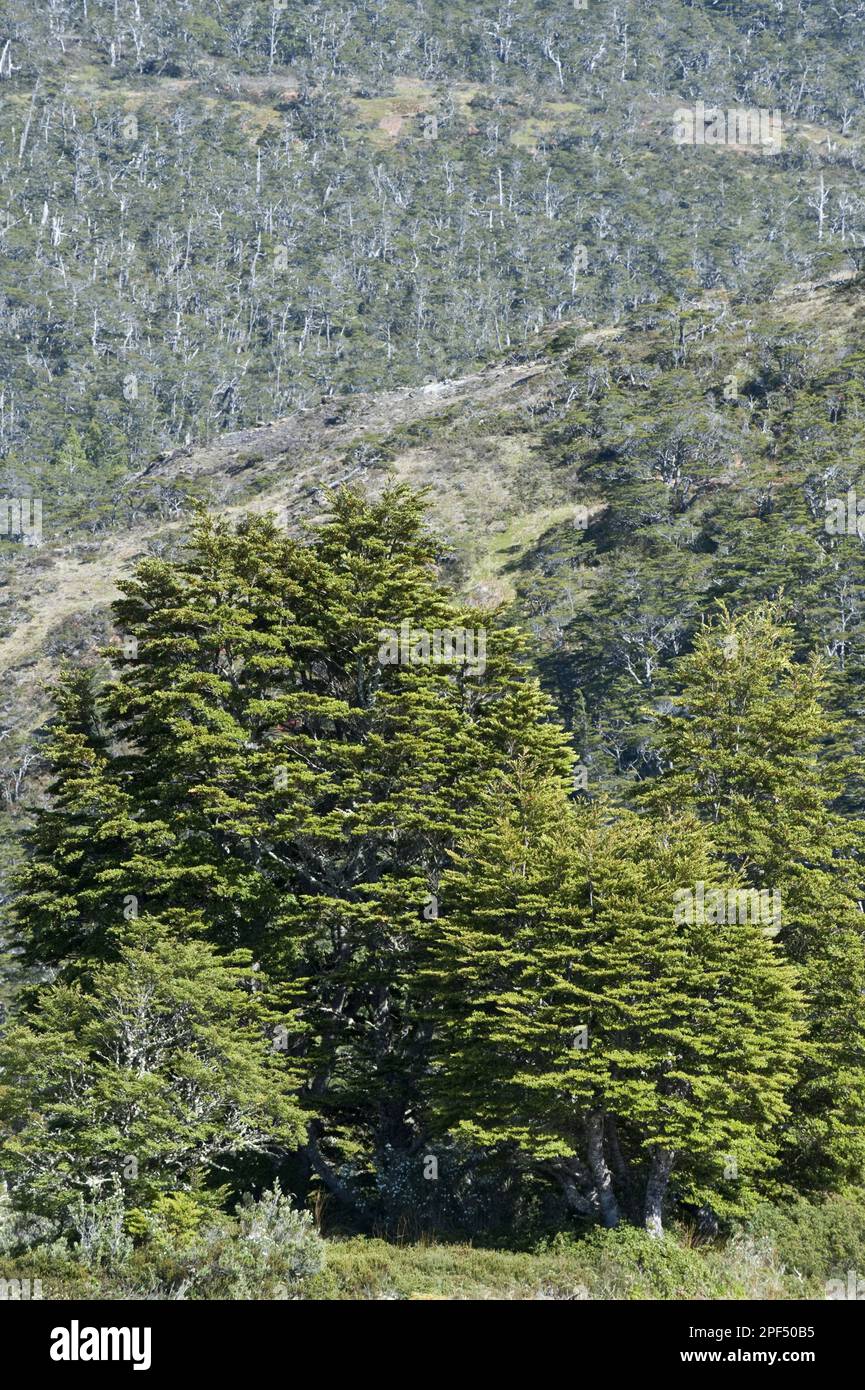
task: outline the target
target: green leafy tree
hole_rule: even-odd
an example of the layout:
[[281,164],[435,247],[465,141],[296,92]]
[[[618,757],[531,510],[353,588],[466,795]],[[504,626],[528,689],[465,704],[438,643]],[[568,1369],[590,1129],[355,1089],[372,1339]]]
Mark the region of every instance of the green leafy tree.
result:
[[[531,748],[540,768],[563,770],[571,763],[564,735],[526,666],[520,637],[490,613],[459,608],[437,577],[438,546],[422,525],[422,500],[400,487],[373,503],[347,491],[334,497],[331,517],[308,543],[288,538],[268,516],[231,528],[204,518],[180,561],[143,561],[115,609],[127,659],[85,720],[86,695],[68,696],[53,741],[60,767],[55,804],[39,821],[31,859],[20,886],[19,916],[34,953],[58,962],[112,952],[122,902],[131,894],[148,913],[206,922],[207,937],[221,949],[248,948],[290,991],[291,1026],[299,1031],[311,1117],[310,1160],[336,1191],[341,1185],[318,1144],[322,1134],[361,1169],[421,1140],[420,1082],[427,1065],[430,1036],[408,1004],[418,953],[417,937],[457,832],[490,777],[518,749]],[[435,633],[471,635],[474,656],[434,660],[429,645]]]
[[302,1133],[301,1116],[293,1096],[294,1079],[271,1045],[262,979],[246,952],[220,956],[202,941],[183,943],[154,920],[141,918],[116,960],[96,967],[87,992],[77,984],[58,983],[42,990],[37,1007],[10,1026],[0,1049],[1,1162],[13,1199],[26,1208],[51,1214],[65,1212],[77,1193],[95,1195],[121,1183],[130,1201],[145,1203],[159,1192],[194,1187],[201,1169],[217,1173],[229,1157],[257,1151],[279,1152],[295,1147]]
[[112,518],[115,496],[125,475],[125,466],[107,450],[97,425],[91,422],[83,438],[74,424],[68,428],[38,480],[38,491],[46,505],[46,519],[55,537],[61,528],[97,530]]
[[858,827],[834,810],[844,768],[830,753],[843,731],[824,707],[828,677],[820,660],[796,661],[794,634],[771,605],[735,617],[725,610],[699,631],[692,654],[682,658],[674,671],[679,690],[674,711],[657,719],[657,742],[663,762],[662,776],[641,788],[641,802],[659,813],[675,816],[690,810],[706,823],[714,848],[729,868],[755,889],[779,892],[782,912],[781,947],[799,969],[807,1003],[808,1030],[785,1131],[785,1161],[790,1179],[803,1189],[861,1177],[865,1155],[865,926],[861,909],[861,835]]
[[571,811],[560,789],[523,763],[489,795],[442,886],[444,915],[429,936],[430,1007],[438,1033],[434,1090],[440,1121],[484,1145],[512,1147],[556,1176],[574,1209],[617,1225],[622,1208],[640,1216],[655,1235],[661,1233],[664,1197],[674,1170],[680,1195],[730,1210],[739,1207],[773,1163],[772,1129],[785,1117],[784,1090],[792,1076],[797,1032],[793,974],[759,926],[737,920],[718,924],[677,916],[677,891],[700,882],[719,882],[704,832],[693,819],[660,830],[647,819],[628,815],[615,820],[600,807]]
[[137,813],[133,800],[112,770],[108,741],[98,713],[95,672],[87,668],[68,668],[54,690],[55,713],[43,751],[53,773],[47,805],[36,809],[33,823],[22,837],[28,857],[13,879],[14,894],[10,910],[13,933],[28,965],[63,969],[68,977],[85,972],[89,964],[115,955],[127,923],[145,909],[144,892],[148,892],[152,903],[157,885],[163,902],[170,902],[171,881],[168,851],[177,842],[167,823],[149,824]]

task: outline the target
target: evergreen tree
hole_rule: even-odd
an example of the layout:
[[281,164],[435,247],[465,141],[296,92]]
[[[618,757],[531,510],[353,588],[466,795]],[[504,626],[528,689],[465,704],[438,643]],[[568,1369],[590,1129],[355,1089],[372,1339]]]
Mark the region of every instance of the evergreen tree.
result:
[[63,528],[97,530],[111,518],[115,496],[125,475],[125,466],[105,449],[98,426],[92,423],[86,430],[84,440],[75,425],[69,427],[38,480],[38,492],[46,504],[46,515],[56,536]]
[[96,678],[91,668],[67,669],[54,690],[55,712],[43,752],[54,774],[47,806],[36,809],[34,823],[23,838],[28,857],[14,878],[10,915],[16,940],[28,965],[65,969],[68,975],[84,973],[92,961],[106,959],[117,951],[117,935],[138,912],[144,893],[170,901],[171,882],[168,850],[175,840],[167,824],[148,824],[137,815],[131,798],[113,772],[111,756],[97,707]]
[[[205,920],[208,938],[223,950],[245,947],[294,991],[292,1021],[301,1031],[311,1120],[310,1159],[336,1190],[341,1186],[317,1143],[320,1135],[342,1135],[361,1168],[421,1140],[420,1083],[427,1065],[429,1034],[410,1009],[409,994],[417,963],[417,935],[458,830],[488,779],[519,748],[530,747],[541,769],[567,768],[566,739],[524,663],[521,639],[493,614],[458,608],[436,576],[437,545],[422,527],[422,501],[399,487],[372,504],[347,491],[334,497],[332,517],[307,544],[288,538],[269,517],[249,519],[235,531],[204,518],[180,561],[146,560],[128,584],[115,612],[128,658],[97,704],[108,747],[89,749],[80,730],[59,725],[54,750],[68,770],[60,779],[58,807],[44,817],[22,888],[19,913],[42,938],[50,915],[52,959],[105,951],[123,894],[133,894],[150,914],[186,913],[185,921]],[[435,660],[432,640],[447,633],[475,641],[474,656]],[[97,857],[83,857],[83,847],[97,822]]]
[[645,818],[626,815],[615,821],[600,807],[571,811],[560,789],[523,763],[488,796],[442,885],[443,916],[429,935],[430,1008],[438,1030],[435,1094],[440,1121],[484,1145],[508,1145],[554,1172],[575,1209],[615,1226],[623,1209],[640,1212],[650,1232],[661,1233],[664,1196],[674,1170],[680,1196],[736,1210],[773,1162],[772,1130],[786,1114],[783,1092],[792,1076],[796,1034],[793,973],[758,926],[737,920],[716,923],[676,914],[677,892],[719,879],[700,825],[688,820],[660,830]]
[[861,1178],[865,1156],[865,928],[861,907],[861,833],[832,807],[840,792],[843,765],[829,755],[842,730],[824,709],[827,678],[821,662],[794,660],[794,632],[780,621],[777,609],[767,605],[734,618],[723,608],[716,622],[704,624],[691,653],[678,663],[675,674],[680,691],[674,711],[658,719],[657,743],[664,764],[661,777],[641,787],[641,803],[670,816],[691,810],[706,822],[715,850],[752,888],[780,893],[783,925],[778,939],[787,957],[798,965],[807,1002],[807,1035],[784,1137],[786,1171],[799,1188],[818,1188],[837,1180]]
[[220,956],[202,941],[185,943],[156,920],[141,918],[116,960],[96,967],[86,992],[79,984],[58,983],[42,990],[36,1009],[10,1026],[0,1048],[0,1161],[14,1201],[25,1209],[62,1215],[78,1192],[93,1196],[121,1181],[131,1200],[147,1203],[157,1194],[193,1186],[202,1170],[217,1173],[228,1157],[266,1150],[278,1152],[295,1147],[302,1133],[300,1114],[292,1094],[295,1080],[272,1048],[260,973],[253,978],[249,953]]

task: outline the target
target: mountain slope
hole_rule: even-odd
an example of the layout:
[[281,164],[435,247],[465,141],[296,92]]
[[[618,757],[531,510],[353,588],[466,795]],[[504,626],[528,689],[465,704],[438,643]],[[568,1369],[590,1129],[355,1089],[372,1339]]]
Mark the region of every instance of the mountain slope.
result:
[[[41,550],[4,545],[6,633],[0,642],[0,669],[4,673],[7,780],[47,709],[42,691],[64,655],[82,656],[108,637],[107,611],[119,577],[142,555],[179,544],[192,495],[229,514],[272,509],[292,528],[321,514],[324,488],[344,483],[377,490],[394,477],[428,489],[431,521],[453,553],[443,559],[455,583],[475,598],[512,601],[548,656],[566,651],[565,628],[626,560],[640,553],[644,574],[638,610],[660,602],[650,580],[660,544],[695,572],[721,568],[704,521],[717,522],[717,497],[729,493],[761,516],[761,495],[780,500],[792,486],[802,492],[816,466],[833,479],[834,496],[855,485],[861,465],[862,287],[847,274],[828,282],[788,287],[763,306],[734,305],[724,293],[706,294],[683,308],[630,316],[614,325],[556,324],[526,348],[463,378],[395,391],[326,398],[315,408],[159,457],[121,490],[113,524],[103,517],[93,534],[53,545],[50,512]],[[157,516],[135,516],[138,499],[155,491],[166,501]],[[797,526],[824,537],[823,518],[812,510]],[[846,394],[845,409],[830,406],[839,393]],[[704,606],[694,594],[680,605]],[[725,399],[734,377],[738,396]]]
[[[248,0],[182,3],[57,0],[47,9],[12,0],[0,25],[0,326],[0,486],[12,494],[47,494],[53,457],[72,421],[102,465],[138,471],[158,453],[314,405],[322,393],[391,390],[469,371],[489,354],[528,343],[545,322],[579,317],[609,322],[637,307],[723,288],[758,302],[782,282],[847,268],[865,241],[865,91],[861,80],[863,0],[839,7],[823,0],[796,7],[714,0],[668,0],[649,15],[641,0],[576,7],[568,0],[311,5]],[[773,145],[675,146],[676,110],[697,103],[778,111],[782,133]]]

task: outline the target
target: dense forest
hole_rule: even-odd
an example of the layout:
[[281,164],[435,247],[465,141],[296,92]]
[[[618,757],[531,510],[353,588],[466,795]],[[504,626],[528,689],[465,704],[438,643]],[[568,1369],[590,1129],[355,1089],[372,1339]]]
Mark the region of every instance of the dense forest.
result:
[[[605,0],[446,4],[57,0],[37,10],[11,0],[0,21],[0,491],[7,499],[0,562],[0,1289],[44,1286],[46,1297],[134,1299],[556,1298],[838,1298],[865,1260],[865,788],[862,681],[865,664],[865,96],[861,5]],[[682,110],[774,112],[772,142],[677,140]]]

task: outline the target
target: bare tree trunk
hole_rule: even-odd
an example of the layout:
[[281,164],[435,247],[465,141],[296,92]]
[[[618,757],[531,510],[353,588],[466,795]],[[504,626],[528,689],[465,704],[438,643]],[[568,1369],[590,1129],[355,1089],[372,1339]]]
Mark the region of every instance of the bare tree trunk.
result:
[[703,1204],[697,1211],[697,1226],[698,1232],[704,1239],[715,1239],[719,1231],[719,1220],[713,1208],[708,1204]]
[[670,1175],[675,1157],[674,1151],[657,1148],[653,1153],[646,1189],[645,1212],[645,1228],[652,1237],[659,1238],[663,1237],[663,1206]]
[[601,1111],[591,1113],[587,1122],[587,1160],[594,1184],[597,1200],[602,1222],[605,1228],[613,1228],[618,1225],[620,1218],[620,1211],[613,1187],[612,1174],[606,1160],[604,1149],[604,1116]]

